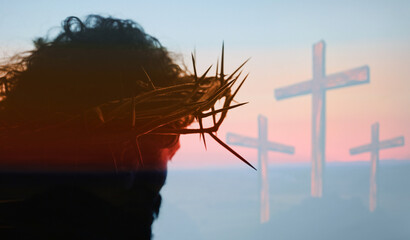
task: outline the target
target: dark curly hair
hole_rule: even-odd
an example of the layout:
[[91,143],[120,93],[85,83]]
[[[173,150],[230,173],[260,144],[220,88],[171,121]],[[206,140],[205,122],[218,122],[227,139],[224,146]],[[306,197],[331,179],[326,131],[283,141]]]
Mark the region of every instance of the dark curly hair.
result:
[[17,62],[0,67],[0,73],[3,72],[2,81],[4,85],[0,95],[4,98],[0,105],[2,110],[11,109],[21,116],[34,116],[52,112],[74,113],[110,101],[134,96],[149,89],[147,73],[155,86],[162,87],[175,85],[184,73],[177,64],[173,62],[167,49],[161,45],[157,39],[145,33],[141,26],[131,20],[123,20],[110,17],[105,18],[97,15],[90,15],[83,21],[73,16],[65,19],[62,24],[62,32],[53,39],[39,38],[34,41],[35,49],[29,52],[29,56],[21,57]]
[[[45,134],[54,134],[64,139],[77,126],[59,128],[44,132],[37,132],[34,123],[53,124],[60,121],[54,119],[60,113],[64,119],[68,116],[80,114],[90,108],[112,101],[119,101],[151,91],[153,85],[159,88],[175,85],[183,81],[185,74],[173,61],[167,49],[163,47],[157,39],[145,33],[141,27],[133,21],[90,15],[83,21],[76,17],[67,17],[62,24],[62,31],[53,39],[39,38],[34,41],[35,49],[24,56],[16,57],[8,64],[0,66],[0,126],[2,135],[10,135],[0,147],[0,164],[7,166],[8,161],[14,161],[23,170],[32,162],[38,162],[42,172],[38,173],[3,173],[9,169],[1,169],[0,178],[8,179],[7,183],[25,186],[23,200],[0,205],[1,214],[0,223],[13,226],[11,233],[20,238],[52,236],[56,238],[86,238],[120,239],[127,238],[150,239],[152,221],[158,216],[161,199],[159,192],[165,181],[166,171],[160,154],[173,154],[179,146],[178,135],[168,136],[142,136],[141,152],[146,158],[145,166],[153,165],[153,171],[128,174],[128,170],[134,170],[137,165],[134,160],[140,157],[134,150],[135,139],[122,139],[108,146],[95,144],[91,141],[81,145],[74,140],[67,144],[52,140],[41,142],[40,138]],[[54,164],[46,163],[54,167],[66,159],[77,169],[76,161],[85,160],[82,167],[87,170],[98,170],[87,174],[56,174],[47,171],[44,160],[52,160]],[[117,171],[116,154],[123,160],[121,170],[127,170],[113,175],[109,172],[98,172],[99,165],[103,170],[112,169],[113,160]],[[20,126],[24,132],[26,126],[33,131],[32,135],[17,135],[11,134],[14,124]],[[0,190],[2,197],[7,197],[8,188],[1,185]],[[167,152],[158,151],[162,147],[172,149]],[[45,191],[35,192],[38,186]],[[4,231],[0,231],[0,236],[4,236]]]

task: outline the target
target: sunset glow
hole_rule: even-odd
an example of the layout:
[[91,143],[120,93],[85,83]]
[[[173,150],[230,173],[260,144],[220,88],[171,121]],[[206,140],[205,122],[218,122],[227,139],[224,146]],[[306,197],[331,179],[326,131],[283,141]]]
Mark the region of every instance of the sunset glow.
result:
[[[160,20],[164,15],[155,6],[143,3],[137,4],[121,2],[112,3],[88,1],[84,3],[77,2],[63,7],[58,3],[47,3],[49,9],[56,9],[49,15],[41,17],[29,14],[41,8],[41,4],[28,1],[8,4],[7,8],[2,8],[0,45],[3,58],[32,48],[31,39],[53,33],[52,28],[59,25],[61,20],[70,15],[84,16],[90,13],[105,13],[134,20],[140,23],[146,31],[159,39],[164,46],[178,54],[177,58],[184,61],[186,66],[192,71],[190,55],[195,49],[198,69],[201,74],[213,63],[213,71],[220,53],[221,42],[225,40],[225,61],[227,74],[251,56],[250,62],[245,66],[245,73],[250,73],[248,80],[237,96],[237,102],[249,102],[249,104],[231,111],[217,135],[222,136],[229,132],[256,137],[255,118],[261,113],[270,119],[268,138],[295,146],[295,155],[289,156],[273,153],[268,153],[270,164],[285,163],[310,163],[312,154],[311,143],[311,96],[303,96],[283,101],[274,100],[273,91],[281,87],[303,82],[312,78],[312,45],[320,40],[327,41],[326,72],[332,74],[365,65],[369,66],[371,83],[341,90],[328,91],[326,95],[326,162],[368,161],[366,155],[350,156],[348,148],[370,141],[365,129],[377,120],[383,127],[380,133],[381,139],[401,135],[410,139],[410,112],[407,107],[410,103],[409,87],[410,37],[408,15],[404,7],[397,3],[385,5],[381,3],[366,4],[365,1],[326,4],[318,3],[311,4],[294,2],[286,4],[282,2],[254,4],[248,3],[237,5],[232,13],[223,12],[225,4],[219,8],[211,8],[217,3],[195,4],[183,1],[175,6],[162,2],[162,8],[174,11],[165,14],[171,17],[165,22]],[[172,161],[169,167],[184,168],[195,168],[223,166],[233,166],[244,167],[241,162],[208,139],[208,151],[204,149],[198,136],[182,136],[180,150]],[[380,159],[410,160],[410,147],[384,150],[380,155]],[[256,162],[256,150],[240,148],[239,152],[252,162]],[[20,20],[21,12],[25,12],[25,17],[30,19],[30,29]],[[234,12],[240,12],[247,16],[246,21]],[[195,15],[193,9],[203,9],[203,13]],[[344,12],[349,12],[353,18],[345,18]],[[205,12],[212,12],[214,17],[205,16]],[[333,19],[330,23],[321,19]],[[6,23],[14,23],[13,28]]]

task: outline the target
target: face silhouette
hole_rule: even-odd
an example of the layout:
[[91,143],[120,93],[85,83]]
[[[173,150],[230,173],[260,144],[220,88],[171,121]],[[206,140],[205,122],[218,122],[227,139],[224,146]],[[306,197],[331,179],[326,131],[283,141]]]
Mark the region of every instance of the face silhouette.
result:
[[166,170],[167,166],[167,162],[171,159],[180,147],[179,136],[175,135],[170,135],[166,136],[162,135],[146,135],[138,138],[141,153],[142,161],[141,170]]
[[173,156],[180,147],[178,135],[144,135],[138,138],[138,145],[131,143],[126,144],[123,142],[107,144],[84,143],[78,144],[74,142],[64,144],[52,142],[45,144],[30,143],[18,145],[18,149],[11,148],[5,149],[0,153],[1,157],[0,165],[1,169],[5,170],[55,172],[61,171],[66,172],[89,172],[150,171],[154,170],[165,171],[167,168],[167,163]]

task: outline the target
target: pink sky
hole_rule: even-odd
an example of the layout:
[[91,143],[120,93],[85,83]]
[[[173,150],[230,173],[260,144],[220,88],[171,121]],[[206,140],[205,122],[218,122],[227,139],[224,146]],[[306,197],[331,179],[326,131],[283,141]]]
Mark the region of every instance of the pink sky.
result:
[[[327,41],[326,62],[326,74],[334,73],[369,64],[370,70],[370,83],[362,85],[327,91],[326,161],[345,161],[370,160],[370,154],[349,156],[349,148],[370,143],[371,132],[370,125],[378,120],[380,124],[380,141],[402,135],[408,143],[410,136],[410,112],[408,108],[410,101],[410,87],[409,78],[410,46],[403,42],[376,42],[372,43],[364,42],[336,44]],[[237,98],[239,102],[250,102],[249,104],[231,112],[218,135],[225,141],[226,131],[257,138],[257,115],[262,114],[268,117],[269,140],[295,146],[295,154],[291,156],[278,153],[269,153],[270,163],[303,162],[311,162],[311,95],[306,95],[276,102],[273,96],[273,89],[310,79],[312,75],[311,66],[312,62],[311,47],[313,43],[306,43],[305,48],[283,48],[263,50],[258,49],[236,50],[227,50],[226,61],[231,69],[249,56],[253,57],[246,68],[250,76]],[[205,150],[198,136],[183,136],[181,142],[182,147],[171,165],[175,167],[230,166],[242,164],[239,160],[216,144],[211,144],[212,139],[208,138],[208,151]],[[410,159],[410,147],[406,146],[380,151],[380,159]],[[206,64],[211,64],[218,55],[217,51],[197,51],[198,60],[204,70]],[[256,166],[257,151],[240,147],[233,147]]]

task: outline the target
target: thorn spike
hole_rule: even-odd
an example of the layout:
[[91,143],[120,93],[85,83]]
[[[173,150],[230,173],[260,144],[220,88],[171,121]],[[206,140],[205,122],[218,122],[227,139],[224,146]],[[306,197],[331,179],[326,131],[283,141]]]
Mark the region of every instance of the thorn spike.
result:
[[192,59],[194,74],[196,84],[198,81],[196,66],[196,63],[195,58],[196,58],[192,52],[191,55]]
[[149,75],[144,68],[144,67],[141,66],[142,69],[145,74],[146,75],[149,82],[153,90],[157,90],[156,89],[155,85],[154,85],[152,80]]
[[208,133],[211,137],[226,149],[236,156],[237,157],[242,161],[253,169],[257,171],[257,169],[245,159],[239,154],[231,148],[221,140],[213,134],[212,133]]
[[218,79],[218,75],[219,65],[219,56],[217,59],[216,69],[215,78]]
[[215,113],[216,115],[215,111],[215,107],[213,105],[211,109],[213,113],[212,115],[213,123],[215,126],[216,124],[216,117]]
[[202,136],[202,138],[204,145],[205,149],[207,150],[206,140],[205,137],[203,125],[201,116],[200,118],[199,116],[198,120],[200,128],[201,131],[200,136]]
[[222,81],[224,78],[224,41],[222,44],[221,62],[221,66],[220,75]]

